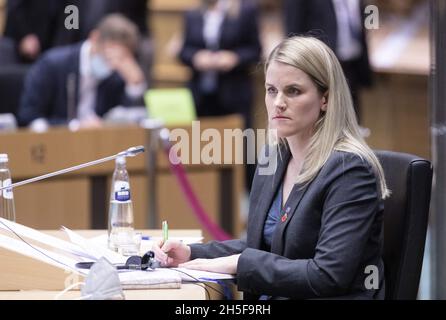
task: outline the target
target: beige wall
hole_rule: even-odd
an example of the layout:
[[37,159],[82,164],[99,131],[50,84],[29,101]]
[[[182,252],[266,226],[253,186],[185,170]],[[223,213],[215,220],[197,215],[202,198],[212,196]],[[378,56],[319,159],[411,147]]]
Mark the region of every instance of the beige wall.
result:
[[6,0],[0,0],[0,34],[3,34],[4,27],[5,15],[5,10]]

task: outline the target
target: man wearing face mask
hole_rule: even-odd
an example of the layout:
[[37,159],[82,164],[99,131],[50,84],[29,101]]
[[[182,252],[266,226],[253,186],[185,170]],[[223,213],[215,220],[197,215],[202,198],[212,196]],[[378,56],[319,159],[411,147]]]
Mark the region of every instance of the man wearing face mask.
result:
[[144,75],[135,59],[135,53],[139,37],[137,27],[122,15],[114,14],[105,17],[91,33],[87,41],[79,44],[56,48],[44,55],[32,68],[27,76],[23,90],[19,112],[19,121],[22,126],[40,127],[43,123],[54,125],[63,125],[67,124],[83,128],[100,127],[102,123],[101,116],[114,107],[120,105],[128,106],[142,104],[142,96],[147,87]]

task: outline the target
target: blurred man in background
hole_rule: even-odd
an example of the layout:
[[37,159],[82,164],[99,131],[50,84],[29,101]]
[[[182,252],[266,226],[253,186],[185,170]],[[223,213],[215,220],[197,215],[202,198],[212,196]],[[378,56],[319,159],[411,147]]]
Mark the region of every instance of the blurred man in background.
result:
[[[50,48],[77,43],[86,40],[99,21],[109,14],[118,13],[123,15],[137,26],[141,36],[137,50],[137,58],[148,80],[153,60],[153,49],[148,22],[148,0],[26,0],[7,0],[7,19],[4,38],[0,40],[0,64],[6,65],[13,63],[32,63],[44,52]],[[74,6],[78,8],[79,16],[79,29],[66,29],[65,22],[69,14],[64,11],[67,6]]]
[[147,87],[144,75],[135,58],[139,36],[137,27],[130,21],[121,15],[114,14],[104,18],[90,34],[88,40],[81,43],[53,49],[47,52],[31,69],[26,78],[18,115],[20,125],[42,126],[44,122],[54,125],[70,123],[82,127],[97,127],[102,125],[101,116],[114,107],[120,105],[142,104],[142,96]]
[[[48,0],[51,1],[56,1],[58,4],[57,28],[53,36],[53,46],[58,46],[71,44],[86,40],[99,21],[109,14],[120,13],[136,25],[140,34],[140,39],[137,49],[137,58],[148,81],[150,77],[150,72],[153,61],[153,47],[148,20],[149,20],[149,0]],[[78,8],[80,17],[78,30],[68,30],[63,27],[66,16],[63,9],[69,5],[73,5]]]

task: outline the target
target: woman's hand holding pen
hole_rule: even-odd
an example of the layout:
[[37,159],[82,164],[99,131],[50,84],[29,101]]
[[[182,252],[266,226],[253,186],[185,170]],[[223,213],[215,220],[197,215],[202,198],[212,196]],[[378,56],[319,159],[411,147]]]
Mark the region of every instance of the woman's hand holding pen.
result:
[[161,239],[159,242],[153,245],[152,249],[155,254],[155,258],[160,262],[163,267],[178,267],[178,265],[186,262],[190,260],[191,252],[190,247],[179,241],[173,241],[169,240],[165,241]]
[[153,245],[152,249],[155,254],[155,258],[160,262],[163,267],[182,267],[197,270],[231,274],[236,274],[238,262],[240,255],[241,254],[213,259],[197,259],[190,261],[191,252],[190,247],[179,241],[175,241],[167,240],[169,241],[160,240],[159,242]]

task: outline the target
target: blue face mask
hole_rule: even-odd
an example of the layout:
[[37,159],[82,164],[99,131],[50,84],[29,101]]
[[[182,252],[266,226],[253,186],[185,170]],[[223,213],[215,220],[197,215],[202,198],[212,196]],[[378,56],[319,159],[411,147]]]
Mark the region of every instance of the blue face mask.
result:
[[92,56],[91,61],[91,71],[93,76],[99,81],[101,81],[107,78],[111,75],[113,71],[107,62],[101,55],[97,54],[96,54]]

